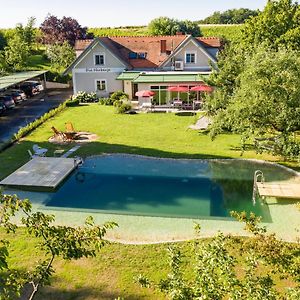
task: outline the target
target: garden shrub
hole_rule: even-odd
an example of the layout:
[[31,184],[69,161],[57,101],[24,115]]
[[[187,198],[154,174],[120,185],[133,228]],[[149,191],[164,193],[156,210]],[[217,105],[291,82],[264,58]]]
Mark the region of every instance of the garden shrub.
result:
[[98,102],[99,100],[99,99],[96,93],[89,93],[81,91],[74,95],[73,97],[74,101],[75,99],[77,100],[81,103],[89,103]]
[[67,107],[71,107],[78,106],[80,103],[79,99],[77,98],[72,97],[66,101],[66,105]]
[[64,75],[60,72],[53,69],[51,69],[47,74],[47,81],[55,82],[60,83],[67,84],[71,80],[71,76],[68,74],[69,75]]
[[100,98],[99,100],[99,104],[102,105],[110,105],[108,106],[114,105],[114,103],[116,100],[109,98]]
[[123,114],[131,110],[132,109],[132,105],[127,101],[118,100],[116,101],[115,102],[116,112],[120,114]]
[[128,100],[129,99],[129,95],[122,91],[117,91],[113,93],[110,97],[111,99],[116,100],[126,100],[124,99]]

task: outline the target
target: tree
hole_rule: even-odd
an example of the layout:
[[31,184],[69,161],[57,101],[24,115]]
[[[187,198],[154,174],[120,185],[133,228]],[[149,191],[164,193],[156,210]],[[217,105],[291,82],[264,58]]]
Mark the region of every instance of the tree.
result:
[[227,10],[223,12],[216,11],[210,16],[200,21],[200,23],[205,24],[241,24],[252,17],[256,16],[259,14],[259,10],[252,10],[245,8],[242,8],[238,9],[233,9]]
[[70,65],[75,58],[76,57],[74,49],[73,49],[67,41],[64,41],[62,45],[57,43],[52,45],[48,45],[46,49],[46,54],[55,69],[63,69]]
[[66,260],[77,259],[84,257],[94,257],[99,249],[101,249],[106,243],[103,239],[107,231],[117,225],[116,223],[105,223],[102,227],[95,224],[91,216],[87,219],[84,226],[76,228],[72,227],[53,225],[55,219],[53,215],[46,215],[40,212],[31,212],[31,203],[27,200],[20,200],[17,196],[3,195],[1,191],[0,196],[0,226],[4,226],[7,232],[15,232],[17,227],[10,219],[17,214],[23,213],[21,221],[22,225],[26,228],[28,234],[36,237],[40,239],[39,249],[45,253],[41,260],[32,270],[24,271],[10,267],[7,260],[9,253],[9,245],[7,241],[0,241],[0,300],[8,300],[17,298],[25,284],[29,285],[32,291],[29,299],[32,299],[38,290],[39,286],[49,284],[49,278],[54,274],[53,263],[57,257],[61,257]]
[[[244,138],[269,135],[278,135],[278,143],[272,151],[285,156],[296,156],[300,155],[300,147],[293,139],[293,133],[300,129],[300,92],[299,88],[300,84],[300,65],[299,52],[291,50],[281,49],[277,51],[260,47],[254,55],[250,55],[246,58],[244,68],[238,77],[239,82],[231,96],[227,94],[226,104],[221,109],[215,105],[220,102],[213,99],[217,96],[220,101],[220,93],[224,92],[224,89],[210,99],[208,101],[211,110],[216,112],[215,121],[211,129],[212,135],[222,132],[222,128],[229,128],[233,131],[241,134]],[[293,145],[293,149],[287,154],[286,144]]]
[[[232,215],[240,221],[245,223],[245,229],[252,234],[253,238],[241,239],[219,233],[208,242],[197,240],[191,246],[191,255],[184,257],[178,247],[168,247],[170,272],[158,283],[152,282],[142,274],[137,277],[137,281],[143,286],[148,287],[152,286],[166,294],[169,299],[178,300],[206,299],[211,300],[234,299],[248,300],[283,299],[296,300],[300,297],[299,274],[300,263],[298,257],[300,248],[298,244],[289,244],[277,239],[274,234],[268,235],[265,228],[257,226],[261,220],[252,213],[248,216],[245,212],[240,213],[232,212]],[[275,288],[274,280],[277,276],[282,280],[289,278],[294,282],[296,288],[286,290],[281,294]],[[201,230],[198,224],[197,231]]]
[[7,40],[6,40],[5,36],[1,30],[0,32],[0,51],[2,51],[7,44]]
[[58,43],[62,44],[65,41],[69,42],[70,45],[74,46],[76,39],[84,39],[88,37],[87,32],[87,28],[80,25],[77,20],[70,17],[64,17],[60,19],[53,15],[48,15],[42,24],[41,23],[40,29],[42,32],[42,40],[44,44],[53,44]]
[[8,68],[5,58],[4,51],[0,51],[0,76],[2,76],[6,74],[8,69]]
[[36,30],[34,27],[36,19],[34,17],[30,17],[27,24],[25,27],[20,23],[18,24],[17,25],[15,29],[15,34],[23,41],[28,45],[29,49],[32,49],[32,47],[35,41],[36,37]]
[[5,52],[4,54],[7,65],[15,70],[20,70],[26,66],[30,51],[28,44],[18,35],[15,35],[13,38],[9,39],[8,44],[5,48]]
[[178,32],[180,32],[184,34],[190,34],[194,36],[201,36],[201,34],[200,27],[194,22],[188,20],[182,21],[166,17],[160,17],[155,19],[153,19],[150,23],[149,22],[148,29],[151,35],[157,36],[162,35],[174,35]]
[[300,45],[300,7],[298,3],[291,0],[269,0],[265,8],[262,13],[246,22],[246,23],[242,31],[241,41],[249,47],[261,44],[262,43],[267,43],[271,48],[277,49],[280,47],[286,47],[295,49],[299,49]]

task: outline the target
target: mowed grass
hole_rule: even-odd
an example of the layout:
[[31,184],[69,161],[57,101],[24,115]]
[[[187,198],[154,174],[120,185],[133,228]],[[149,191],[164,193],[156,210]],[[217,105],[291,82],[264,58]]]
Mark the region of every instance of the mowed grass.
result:
[[50,127],[54,126],[59,130],[64,131],[66,122],[71,121],[77,131],[87,131],[98,134],[99,139],[95,142],[83,145],[75,154],[85,157],[91,155],[95,155],[103,153],[126,153],[159,157],[184,158],[196,159],[207,158],[253,158],[271,160],[278,160],[278,158],[264,154],[265,155],[256,154],[250,145],[241,157],[240,138],[238,135],[228,134],[220,135],[213,142],[207,133],[202,133],[197,131],[189,130],[188,126],[196,121],[197,117],[183,116],[177,116],[171,113],[167,114],[156,113],[132,115],[122,114],[116,114],[114,108],[109,106],[102,106],[98,104],[92,104],[69,108],[46,122],[21,141],[0,154],[0,178],[4,177],[29,160],[27,149],[31,149],[33,144],[37,143],[41,146],[49,149],[48,155],[52,156],[55,149],[69,149],[74,145],[70,144],[61,146],[49,143],[48,140],[53,134]]
[[[124,115],[116,114],[113,107],[101,106],[97,104],[91,104],[67,109],[42,125],[17,144],[0,153],[0,177],[2,178],[30,159],[27,152],[35,142],[49,149],[48,154],[53,156],[53,150],[61,148],[66,150],[74,146],[71,144],[59,146],[48,143],[48,138],[52,135],[51,126],[55,126],[58,130],[64,130],[66,122],[71,121],[74,125],[76,130],[96,133],[99,137],[98,141],[84,145],[74,155],[86,156],[104,153],[127,153],[163,157],[188,158],[240,158],[240,136],[230,134],[222,135],[212,142],[207,133],[200,133],[186,128],[197,120],[193,117],[180,117],[173,114],[150,114]],[[153,280],[157,281],[168,273],[167,244],[145,245],[133,245],[111,244],[106,246],[101,250],[96,258],[68,262],[58,259],[54,265],[56,272],[51,283],[51,287],[45,287],[40,290],[36,299],[63,300],[73,299],[75,300],[114,299],[119,296],[125,299],[165,299],[164,295],[157,291],[142,288],[134,282],[134,277],[141,273],[146,274]],[[17,268],[27,269],[34,265],[37,260],[41,258],[41,253],[35,249],[38,241],[25,235],[24,229],[19,229],[15,235],[8,235],[0,228],[0,239],[8,238],[11,244],[10,251],[10,263]],[[250,146],[243,157],[275,160],[278,159],[268,155],[256,155]],[[187,257],[191,256],[192,247],[188,241],[184,243],[177,243]],[[189,268],[188,276],[192,276]]]
[[[84,258],[79,260],[67,261],[57,258],[54,263],[55,274],[52,278],[50,286],[42,287],[37,294],[36,299],[41,300],[45,299],[50,300],[110,300],[119,298],[133,300],[141,299],[158,300],[166,299],[165,295],[157,290],[142,288],[136,281],[136,277],[140,274],[146,275],[152,282],[158,283],[160,279],[165,279],[170,270],[169,265],[167,248],[175,244],[133,245],[127,245],[112,243],[104,246],[97,254],[96,258]],[[7,234],[0,227],[0,239],[8,239],[10,242],[10,250],[9,265],[14,268],[28,270],[34,266],[37,261],[44,258],[42,252],[37,248],[38,240],[29,236],[26,233],[24,228],[19,228],[15,234]],[[191,241],[178,243],[175,246],[183,253],[184,278],[189,279],[194,278],[194,243]],[[240,245],[237,239],[229,249],[230,253],[237,258],[238,262],[237,272],[240,276],[244,276],[245,258],[241,256],[237,250]],[[277,290],[283,292],[289,287],[294,287],[295,283],[289,278],[285,280],[280,280],[279,274],[273,276]],[[263,273],[270,271],[269,267],[265,267],[261,266],[259,270]],[[211,239],[203,239],[200,243],[209,243]]]

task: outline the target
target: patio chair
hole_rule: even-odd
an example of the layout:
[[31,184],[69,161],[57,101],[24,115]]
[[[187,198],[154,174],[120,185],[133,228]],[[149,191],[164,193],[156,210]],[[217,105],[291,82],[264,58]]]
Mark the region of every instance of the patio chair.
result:
[[75,130],[73,125],[72,122],[66,122],[65,125],[66,131],[64,133],[66,136],[68,140],[73,140],[77,138],[80,134]]
[[39,156],[45,156],[46,152],[47,154],[48,149],[39,147],[37,144],[34,144],[32,148],[33,148],[34,154],[34,155]]
[[73,124],[70,122],[66,122],[65,124],[66,132],[76,132],[76,130],[74,128]]
[[34,157],[38,157],[39,156],[34,154],[31,152],[32,151],[28,149],[27,151],[31,159],[36,158]]

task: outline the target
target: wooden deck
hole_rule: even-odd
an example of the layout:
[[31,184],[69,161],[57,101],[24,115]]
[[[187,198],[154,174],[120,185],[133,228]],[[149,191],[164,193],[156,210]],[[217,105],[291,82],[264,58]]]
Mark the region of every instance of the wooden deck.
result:
[[258,191],[258,192],[261,197],[272,197],[283,198],[296,199],[300,199],[300,183],[290,182],[291,183],[285,182],[286,183],[276,182],[258,182],[256,183]]
[[0,182],[0,185],[11,186],[41,187],[54,188],[58,186],[76,167],[77,165],[73,158],[67,158],[45,157],[36,157],[31,160]]

